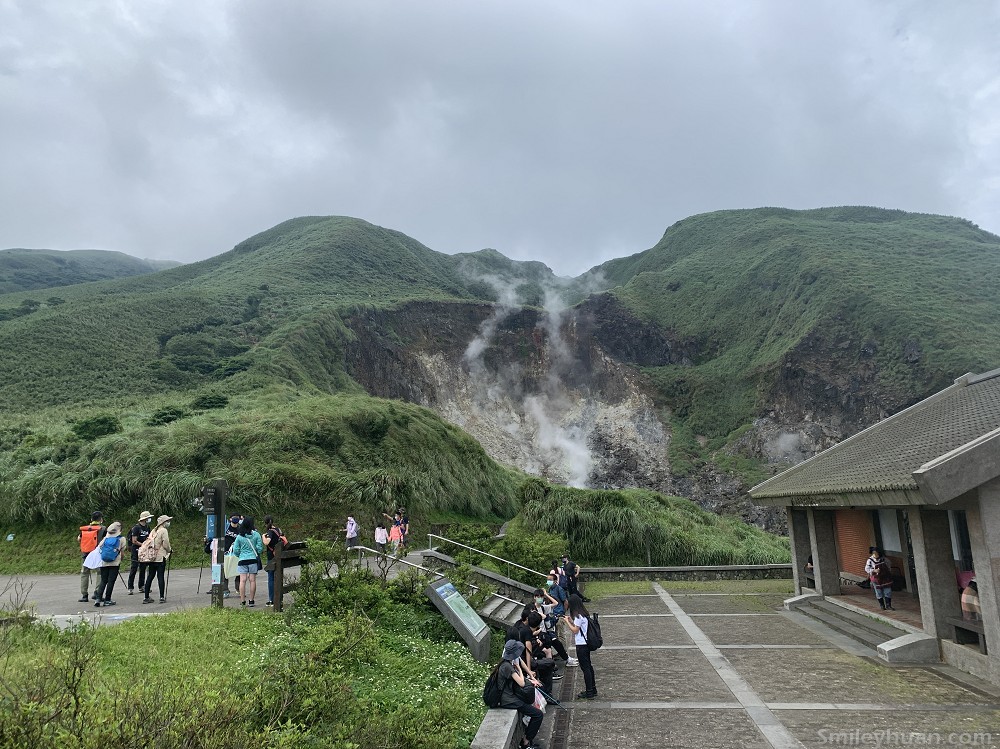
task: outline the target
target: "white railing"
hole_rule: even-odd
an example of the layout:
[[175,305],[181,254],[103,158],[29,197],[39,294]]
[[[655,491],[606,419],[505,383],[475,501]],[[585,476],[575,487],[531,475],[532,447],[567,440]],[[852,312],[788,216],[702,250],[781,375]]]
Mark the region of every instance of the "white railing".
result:
[[[360,566],[364,554],[367,553],[382,557],[391,560],[391,564],[399,563],[439,577],[447,577],[443,573],[405,560],[391,555],[385,552],[373,549],[369,547],[359,545],[351,548],[358,551],[358,561]],[[491,596],[523,606],[524,602],[494,592]],[[470,583],[469,588],[478,592],[480,588]]]
[[511,578],[510,569],[512,567],[517,568],[545,578],[547,578],[547,574],[539,572],[489,553],[436,534],[428,533],[428,548],[434,548],[431,539],[435,538],[457,546],[461,547],[506,564],[508,568],[508,573],[507,577]]

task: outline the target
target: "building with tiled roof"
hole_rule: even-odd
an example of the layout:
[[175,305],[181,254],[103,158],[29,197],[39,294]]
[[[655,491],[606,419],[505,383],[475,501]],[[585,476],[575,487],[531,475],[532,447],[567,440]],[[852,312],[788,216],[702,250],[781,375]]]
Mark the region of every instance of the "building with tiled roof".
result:
[[[987,373],[964,375],[949,387],[750,489],[754,502],[786,507],[797,591],[843,605],[845,583],[865,581],[865,564],[871,547],[880,547],[892,568],[895,588],[905,591],[901,596],[919,603],[919,624],[926,640],[911,636],[911,652],[930,653],[928,641],[933,638],[937,656],[1000,684],[1000,514],[1000,368]],[[981,611],[978,620],[962,610],[961,589],[968,586],[975,579]],[[889,643],[878,652],[889,659],[907,660],[906,649]],[[970,639],[975,634],[976,649],[950,641]]]

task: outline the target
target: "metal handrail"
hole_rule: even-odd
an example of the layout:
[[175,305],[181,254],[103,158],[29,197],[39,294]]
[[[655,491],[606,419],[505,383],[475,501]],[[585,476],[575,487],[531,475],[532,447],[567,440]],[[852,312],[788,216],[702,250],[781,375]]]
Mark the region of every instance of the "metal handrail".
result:
[[513,562],[499,557],[489,553],[461,543],[436,534],[427,533],[429,541],[428,546],[432,548],[430,541],[431,538],[437,538],[460,547],[465,548],[504,563],[508,565],[508,568],[512,566],[529,572],[547,578],[547,574],[536,571]]
[[[395,561],[414,568],[442,577],[447,577],[443,573],[407,561],[398,557],[393,557],[389,554],[385,552],[373,549],[369,547],[359,545],[351,548],[359,551],[359,564],[364,552],[368,552],[373,554],[391,558]],[[524,602],[496,593],[492,593],[491,596],[523,606]],[[469,583],[469,588],[478,592],[480,588],[473,584]]]
[[390,558],[394,561],[441,577],[445,577],[445,575],[437,571],[409,562],[404,559],[398,557],[394,557],[388,553],[370,548],[362,545],[353,546],[351,550],[357,550],[359,553],[359,563],[361,562],[362,552],[369,552],[369,553]]

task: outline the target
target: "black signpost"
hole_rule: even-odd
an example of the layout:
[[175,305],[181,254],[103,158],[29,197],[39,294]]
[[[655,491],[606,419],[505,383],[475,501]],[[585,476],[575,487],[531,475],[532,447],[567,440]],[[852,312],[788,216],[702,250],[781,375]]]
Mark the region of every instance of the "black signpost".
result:
[[216,541],[212,567],[212,606],[220,608],[224,607],[224,587],[221,581],[225,549],[224,538],[225,530],[227,525],[225,504],[228,494],[228,483],[223,479],[214,479],[212,485],[203,487],[202,492],[202,513],[214,516],[213,537]]

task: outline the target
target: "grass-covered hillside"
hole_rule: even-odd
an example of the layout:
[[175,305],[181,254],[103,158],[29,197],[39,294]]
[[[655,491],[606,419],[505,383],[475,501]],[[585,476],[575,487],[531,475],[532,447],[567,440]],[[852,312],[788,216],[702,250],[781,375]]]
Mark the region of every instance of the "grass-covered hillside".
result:
[[692,366],[671,365],[648,370],[666,402],[694,434],[724,436],[767,410],[786,370],[816,372],[845,384],[842,390],[859,387],[850,379],[869,377],[884,410],[893,411],[948,384],[966,371],[985,371],[1000,364],[1000,329],[995,322],[1000,311],[1000,238],[960,219],[863,207],[848,207],[798,211],[775,209],[724,211],[689,217],[670,227],[657,245],[645,252],[595,268],[616,288],[612,292],[645,320],[652,321],[698,353]]
[[[327,392],[351,387],[326,352],[343,344],[345,334],[337,312],[363,305],[383,306],[407,299],[472,299],[489,292],[485,287],[470,288],[448,256],[432,251],[407,236],[347,217],[296,218],[246,240],[230,251],[210,259],[147,276],[60,289],[60,303],[45,303],[0,324],[0,398],[9,413],[31,413],[44,406],[74,404],[182,391],[235,378],[237,383],[225,383],[230,392],[239,392],[274,381],[315,386]],[[0,295],[0,308],[21,309],[30,294]]]
[[96,250],[78,250],[64,251],[14,248],[0,251],[0,295],[23,291],[35,291],[101,280],[143,275],[178,265],[179,263],[140,259],[120,252]]

